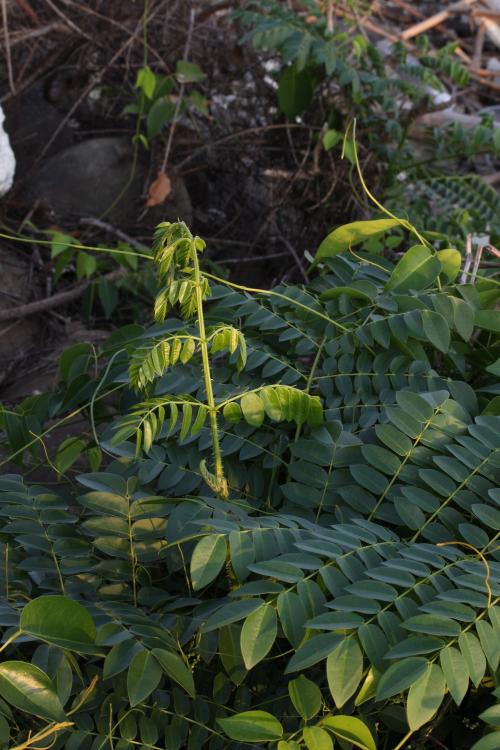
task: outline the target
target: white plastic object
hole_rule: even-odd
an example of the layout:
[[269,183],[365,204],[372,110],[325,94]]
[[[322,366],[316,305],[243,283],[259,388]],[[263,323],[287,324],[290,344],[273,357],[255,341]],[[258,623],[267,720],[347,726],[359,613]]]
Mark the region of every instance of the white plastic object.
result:
[[3,124],[5,119],[3,110],[0,105],[0,197],[6,194],[11,187],[14,179],[16,164],[15,156],[10,144],[9,135],[5,132]]

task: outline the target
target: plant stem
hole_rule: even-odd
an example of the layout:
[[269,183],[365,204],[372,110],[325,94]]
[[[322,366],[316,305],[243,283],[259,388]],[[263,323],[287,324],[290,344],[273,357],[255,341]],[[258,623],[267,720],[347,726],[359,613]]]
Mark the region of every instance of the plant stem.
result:
[[394,750],[401,750],[413,734],[415,730],[410,730],[403,738],[400,743],[399,742],[397,746],[395,746]]
[[21,630],[16,630],[0,647],[0,652],[2,652],[6,648],[23,633],[22,632]]
[[213,391],[206,333],[203,309],[203,302],[200,271],[196,246],[193,239],[191,244],[194,272],[197,315],[200,343],[200,349],[202,360],[202,366],[207,402],[209,408],[210,426],[215,469],[216,491],[222,498],[227,498],[228,494],[227,482],[224,475],[221,450],[218,431],[217,412]]

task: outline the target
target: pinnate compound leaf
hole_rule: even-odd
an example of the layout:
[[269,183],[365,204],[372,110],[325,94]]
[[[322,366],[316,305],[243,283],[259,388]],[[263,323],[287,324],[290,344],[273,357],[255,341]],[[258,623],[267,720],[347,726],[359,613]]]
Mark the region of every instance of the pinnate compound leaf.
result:
[[130,665],[127,675],[127,689],[130,705],[133,707],[145,700],[157,687],[162,677],[162,670],[156,658],[148,651],[144,650],[135,655]]
[[10,704],[21,711],[53,721],[62,721],[66,718],[54,685],[46,673],[34,665],[26,662],[16,661],[5,661],[0,666],[0,696]]
[[328,657],[327,662],[326,669],[329,688],[337,708],[341,708],[354,693],[358,687],[361,680],[363,669],[363,656],[357,641],[353,638],[345,638]]
[[444,699],[446,688],[445,678],[441,669],[438,665],[433,664],[429,664],[426,670],[417,681],[412,684],[408,694],[406,710],[409,728],[415,731],[432,719]]
[[64,596],[54,595],[46,595],[33,600],[24,607],[20,619],[20,628],[23,632],[60,647],[82,653],[94,653],[100,650],[95,648],[96,628],[93,620],[86,608],[81,604]]
[[195,698],[196,692],[192,673],[181,657],[176,654],[162,649],[154,648],[152,653],[159,663],[163,671],[175,682],[182,687],[189,696]]
[[365,240],[394,228],[400,224],[397,220],[391,219],[378,219],[380,220],[362,221],[357,221],[338,227],[329,234],[321,243],[315,257],[315,263],[323,259],[333,257],[343,252]]
[[217,576],[225,563],[227,550],[225,536],[221,534],[212,534],[202,538],[197,544],[193,552],[190,565],[190,572],[193,588],[196,591],[201,589],[210,584]]
[[406,252],[395,267],[385,287],[386,291],[402,293],[412,290],[420,291],[431,286],[441,271],[441,264],[429,248],[422,245],[415,245]]
[[313,682],[303,675],[299,675],[296,679],[292,680],[288,683],[288,689],[291,701],[300,716],[306,721],[314,717],[320,711],[322,700],[321,689]]
[[319,727],[305,727],[303,730],[303,740],[308,750],[333,750],[333,741],[327,731]]
[[322,722],[322,726],[324,726],[337,737],[350,743],[361,750],[377,750],[374,738],[365,723],[356,717],[343,715],[338,715],[325,718]]
[[245,711],[223,719],[217,719],[217,722],[221,727],[227,736],[236,741],[249,742],[262,742],[276,740],[280,739],[283,734],[283,727],[279,721],[271,714],[264,711],[256,710],[254,711]]
[[277,617],[275,608],[269,604],[264,604],[246,618],[242,628],[240,641],[241,651],[246,668],[249,670],[257,664],[265,657],[272,647],[276,638],[277,632]]

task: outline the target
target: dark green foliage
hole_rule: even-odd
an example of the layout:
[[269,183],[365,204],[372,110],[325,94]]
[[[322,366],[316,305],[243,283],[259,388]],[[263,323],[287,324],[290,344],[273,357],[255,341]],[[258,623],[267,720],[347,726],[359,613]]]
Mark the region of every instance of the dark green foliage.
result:
[[479,176],[465,176],[463,172],[474,171],[473,158],[484,153],[496,157],[500,152],[500,131],[490,114],[483,113],[478,126],[466,128],[459,122],[427,129],[420,120],[422,115],[440,108],[443,104],[433,101],[439,94],[462,89],[469,84],[469,73],[458,59],[456,42],[434,50],[425,36],[417,37],[413,53],[401,42],[379,45],[361,33],[356,14],[347,12],[336,18],[331,32],[327,23],[327,3],[303,0],[293,8],[278,0],[249,1],[233,14],[248,32],[245,37],[260,51],[282,58],[282,66],[278,73],[278,101],[280,112],[290,119],[299,117],[321,130],[324,150],[336,149],[336,158],[343,147],[348,160],[353,163],[352,142],[343,143],[343,135],[355,117],[367,152],[367,170],[374,168],[373,181],[379,179],[385,202],[421,228],[438,231],[454,239],[462,239],[468,232],[493,234],[493,244],[498,234],[498,200],[494,191]]
[[468,231],[480,235],[489,234],[494,245],[500,238],[500,199],[497,192],[477,175],[468,176],[438,177],[419,180],[408,185],[400,194],[397,201],[399,205],[404,201],[409,216],[418,216],[423,226],[430,230],[442,233],[452,238],[464,239]]
[[[0,744],[18,743],[56,720],[73,724],[47,730],[56,748],[208,748],[272,747],[283,750],[350,745],[368,750],[398,746],[405,734],[415,732],[423,748],[430,729],[456,750],[495,748],[486,729],[463,729],[460,710],[496,728],[500,631],[499,505],[500,427],[497,399],[498,339],[495,335],[497,282],[480,273],[474,285],[458,283],[460,257],[415,243],[394,263],[380,251],[392,241],[375,221],[338,230],[323,245],[315,276],[308,286],[283,285],[254,295],[213,278],[202,309],[215,410],[228,496],[223,495],[212,471],[213,449],[198,317],[168,318],[145,331],[136,326],[114,334],[101,355],[109,362],[97,388],[84,349],[64,354],[64,380],[49,400],[30,402],[5,426],[16,450],[37,410],[38,428],[66,402],[85,406],[92,396],[97,443],[83,435],[84,444],[104,452],[102,471],[65,468],[73,481],[49,490],[10,474],[0,478],[2,624],[9,643],[0,670]],[[159,294],[169,295],[169,309],[183,311],[179,281],[192,281],[200,245],[184,225],[163,225],[155,251],[161,269]],[[384,229],[402,237],[401,227],[384,225]],[[207,293],[208,274],[196,288]],[[338,239],[350,233],[353,249]]]

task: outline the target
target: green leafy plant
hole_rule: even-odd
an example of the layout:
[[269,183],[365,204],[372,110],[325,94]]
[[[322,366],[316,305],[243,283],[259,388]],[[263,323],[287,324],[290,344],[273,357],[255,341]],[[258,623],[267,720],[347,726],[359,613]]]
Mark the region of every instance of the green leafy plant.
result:
[[204,243],[182,223],[159,225],[151,258],[158,277],[154,324],[148,330],[136,325],[115,332],[97,357],[98,368],[88,366],[89,352],[75,348],[64,355],[58,390],[26,405],[16,418],[18,451],[31,441],[35,461],[55,415],[83,414],[88,422],[88,444],[102,452],[98,469],[82,470],[78,461],[58,464],[66,474],[54,490],[10,473],[0,477],[1,592],[0,623],[4,629],[0,670],[0,745],[51,742],[55,748],[217,748],[266,747],[287,750],[345,747],[402,749],[411,737],[424,748],[433,746],[430,736],[459,750],[495,748],[500,631],[499,518],[500,420],[497,401],[498,347],[498,282],[480,271],[472,283],[461,283],[461,256],[453,247],[437,250],[419,235],[395,258],[393,240],[407,243],[408,222],[380,217],[334,229],[319,247],[308,285],[282,284],[271,290],[252,290],[213,276],[199,267]]
[[188,61],[178,60],[176,66],[175,73],[168,75],[155,73],[149,65],[145,65],[138,70],[135,86],[138,92],[136,101],[126,106],[123,113],[139,115],[144,132],[140,132],[137,136],[144,146],[148,147],[151,140],[160,134],[165,125],[173,121],[176,115],[187,112],[191,108],[203,115],[207,115],[207,101],[201,92],[195,88],[190,91],[188,97],[181,102],[178,110],[176,93],[175,89],[176,85],[190,85],[198,83],[204,80],[206,76],[197,64]]
[[[473,230],[476,215],[469,216],[455,207],[450,222],[435,220],[438,209],[432,194],[449,179],[447,192],[465,192],[465,181],[458,185],[464,170],[473,171],[472,159],[479,154],[498,155],[500,147],[499,130],[490,116],[484,115],[480,124],[468,130],[459,123],[427,129],[419,125],[420,135],[415,139],[414,129],[422,115],[437,108],[432,99],[447,90],[446,85],[459,89],[467,85],[470,76],[455,55],[456,45],[452,43],[433,51],[426,37],[418,37],[413,55],[401,42],[380,47],[359,32],[359,15],[346,8],[333,25],[328,19],[329,9],[333,13],[333,4],[304,0],[293,7],[275,0],[248,2],[233,15],[249,30],[244,40],[251,40],[258,50],[281,58],[277,95],[280,112],[290,119],[300,117],[321,131],[319,137],[325,151],[335,153],[341,148],[351,165],[355,165],[352,139],[343,140],[351,121],[356,118],[366,146],[367,169],[373,170],[373,181],[378,180],[386,202],[419,227],[429,229],[438,222],[454,240]],[[481,193],[485,193],[489,187],[478,177],[471,177],[472,182],[481,183]]]

